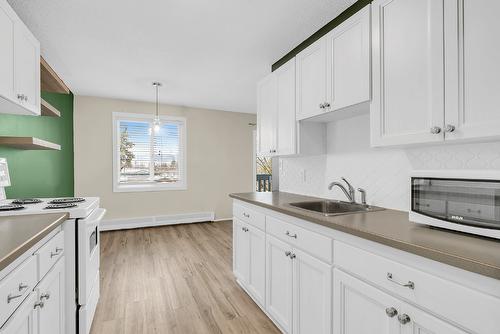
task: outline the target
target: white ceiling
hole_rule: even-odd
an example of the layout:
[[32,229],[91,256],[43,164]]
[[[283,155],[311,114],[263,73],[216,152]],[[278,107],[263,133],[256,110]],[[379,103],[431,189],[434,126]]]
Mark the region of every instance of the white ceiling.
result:
[[270,65],[352,4],[355,0],[103,0],[7,0],[41,42],[42,54],[75,94],[119,98],[146,101],[154,101],[153,81],[159,81],[164,84],[160,91],[161,103],[223,110],[254,113],[256,106],[255,83],[270,71]]

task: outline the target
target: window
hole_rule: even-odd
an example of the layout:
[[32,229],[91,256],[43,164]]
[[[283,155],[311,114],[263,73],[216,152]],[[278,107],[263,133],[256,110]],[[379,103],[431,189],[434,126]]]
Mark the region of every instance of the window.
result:
[[186,189],[187,185],[186,174],[186,118],[165,116],[160,116],[161,126],[154,131],[154,117],[142,114],[113,113],[114,154],[113,159],[113,188],[115,192],[174,190]]

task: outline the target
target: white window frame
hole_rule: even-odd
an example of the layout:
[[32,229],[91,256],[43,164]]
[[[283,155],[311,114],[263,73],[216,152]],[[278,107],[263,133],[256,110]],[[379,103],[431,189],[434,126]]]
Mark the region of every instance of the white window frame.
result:
[[178,190],[187,190],[187,121],[185,117],[181,117],[161,115],[159,120],[166,122],[173,121],[182,122],[182,126],[180,128],[180,141],[181,149],[179,161],[182,173],[181,181],[172,183],[159,183],[155,182],[147,183],[130,183],[124,184],[119,182],[120,174],[120,150],[119,146],[120,140],[120,133],[118,125],[119,121],[141,121],[150,122],[154,121],[154,116],[146,114],[127,113],[121,112],[112,112],[113,132],[113,192],[138,192],[155,191]]

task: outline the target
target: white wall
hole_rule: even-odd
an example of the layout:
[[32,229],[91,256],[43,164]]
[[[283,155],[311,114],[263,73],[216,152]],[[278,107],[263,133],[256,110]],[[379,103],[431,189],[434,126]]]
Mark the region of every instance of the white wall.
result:
[[80,196],[100,196],[102,207],[107,209],[106,219],[122,219],[206,212],[215,212],[215,219],[232,218],[231,200],[228,193],[253,191],[255,184],[252,174],[253,148],[253,127],[247,125],[256,121],[256,115],[241,113],[162,105],[159,112],[163,115],[182,116],[187,118],[187,190],[172,190],[152,192],[128,192],[114,193],[112,187],[112,112],[149,113],[154,113],[154,104],[149,103],[94,97],[74,96],[74,148],[75,170],[75,195]]
[[281,158],[280,165],[280,191],[345,200],[345,196],[338,188],[330,191],[326,188],[331,181],[339,180],[344,175],[354,186],[367,189],[368,203],[394,209],[408,210],[409,204],[409,175],[412,170],[431,169],[500,169],[500,142],[459,144],[450,144],[434,146],[422,146],[407,148],[370,148],[369,131],[369,114],[327,124],[327,154],[313,157]]

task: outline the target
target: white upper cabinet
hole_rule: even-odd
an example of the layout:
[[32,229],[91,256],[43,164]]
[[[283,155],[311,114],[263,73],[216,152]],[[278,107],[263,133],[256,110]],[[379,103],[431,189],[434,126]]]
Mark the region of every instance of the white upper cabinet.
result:
[[6,8],[4,3],[0,1],[0,46],[1,44],[0,53],[0,94],[2,97],[10,100],[14,100],[14,66],[13,68],[14,60],[14,33],[15,19],[12,15],[12,12]]
[[373,146],[396,145],[442,141],[444,136],[442,131],[444,116],[444,32],[443,1],[421,0],[375,0],[372,5],[373,94],[371,108],[371,134]]
[[301,120],[324,113],[326,109],[327,99],[326,82],[327,82],[326,59],[326,39],[323,37],[296,55],[296,108],[297,120]]
[[327,57],[327,102],[331,104],[330,110],[336,110],[369,101],[371,92],[370,59],[370,30],[370,5],[368,5],[326,35]]
[[371,133],[373,146],[398,145],[450,141],[464,139],[494,139],[500,137],[500,113],[497,109],[497,93],[500,89],[500,62],[500,45],[495,42],[500,25],[495,13],[500,10],[500,2],[492,0],[433,1],[411,0],[376,0],[372,3],[373,95],[371,110]]
[[29,115],[40,115],[40,44],[14,12],[5,0],[0,0],[0,113],[22,114]]
[[277,82],[275,74],[271,73],[258,83],[257,88],[257,149],[257,153],[262,156],[269,156],[276,152],[277,115]]
[[446,140],[500,137],[500,112],[498,108],[498,92],[500,92],[500,43],[498,43],[498,34],[500,30],[500,22],[497,15],[500,10],[500,2],[495,0],[465,0],[451,2],[446,9],[445,15],[450,24],[448,25],[446,45],[447,83],[446,117],[445,132]]
[[290,155],[296,153],[296,131],[297,133],[295,106],[295,88],[295,59],[292,59],[274,72],[276,76],[277,84],[277,150],[279,155]]

